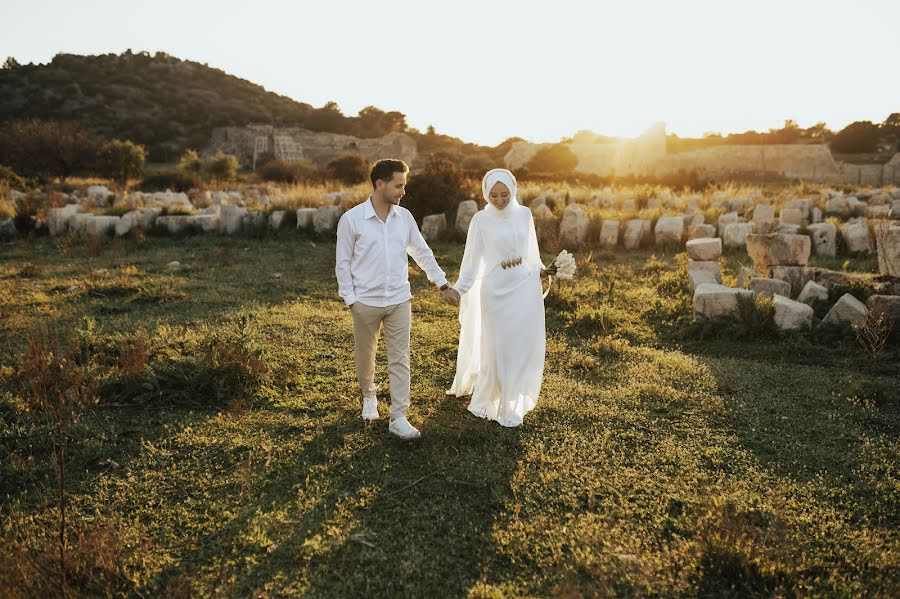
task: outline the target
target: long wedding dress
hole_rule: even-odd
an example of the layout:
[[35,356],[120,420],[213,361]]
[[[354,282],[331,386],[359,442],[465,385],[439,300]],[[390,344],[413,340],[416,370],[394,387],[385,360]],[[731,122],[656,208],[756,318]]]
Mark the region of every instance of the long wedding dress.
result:
[[447,393],[459,397],[471,394],[468,410],[477,416],[493,420],[504,426],[518,426],[537,403],[543,376],[546,342],[544,305],[540,274],[542,267],[532,213],[513,197],[504,209],[498,210],[490,202],[472,218],[468,231],[459,277],[454,287],[461,295],[459,319],[460,333],[455,379]]

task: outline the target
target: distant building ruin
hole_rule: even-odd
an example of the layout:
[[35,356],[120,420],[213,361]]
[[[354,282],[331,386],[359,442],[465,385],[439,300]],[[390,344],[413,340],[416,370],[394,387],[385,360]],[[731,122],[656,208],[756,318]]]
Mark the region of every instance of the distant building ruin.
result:
[[[673,153],[667,153],[665,125],[657,124],[637,138],[604,143],[588,131],[579,133],[567,144],[579,161],[575,172],[611,177],[621,176],[656,177],[694,172],[700,177],[711,180],[800,180],[813,182],[842,183],[877,186],[900,183],[900,153],[895,154],[887,164],[853,164],[836,161],[826,144],[722,145],[712,147]],[[514,169],[523,167],[540,148],[551,144],[534,144],[526,142],[516,142],[505,156],[506,167]]]
[[308,159],[321,167],[337,156],[349,152],[358,152],[368,163],[383,158],[400,158],[412,167],[418,156],[415,139],[403,133],[393,133],[377,138],[358,138],[353,136],[322,132],[316,132],[300,128],[279,128],[267,125],[253,125],[244,127],[222,127],[213,129],[209,144],[201,153],[205,156],[212,155],[219,151],[235,155],[243,167],[254,168],[261,154],[270,153],[277,159],[286,160]]

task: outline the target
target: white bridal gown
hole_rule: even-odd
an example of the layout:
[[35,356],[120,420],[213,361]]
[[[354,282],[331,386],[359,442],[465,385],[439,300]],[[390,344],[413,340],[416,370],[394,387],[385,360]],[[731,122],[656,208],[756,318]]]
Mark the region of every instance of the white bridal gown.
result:
[[[471,394],[468,410],[479,417],[495,420],[503,426],[518,426],[537,402],[542,382],[546,341],[544,307],[540,272],[542,268],[532,213],[513,198],[503,210],[498,210],[490,203],[473,217],[469,227],[459,278],[454,287],[461,295],[459,320],[461,326],[455,378],[447,393],[458,397]],[[520,263],[506,268],[501,267],[502,262],[521,258]]]

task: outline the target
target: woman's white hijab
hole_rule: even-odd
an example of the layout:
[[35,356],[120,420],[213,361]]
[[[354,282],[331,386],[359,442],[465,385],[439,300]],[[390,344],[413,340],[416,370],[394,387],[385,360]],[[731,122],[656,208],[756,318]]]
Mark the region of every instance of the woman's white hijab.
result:
[[[483,196],[487,204],[486,209],[497,216],[503,216],[514,212],[516,208],[519,204],[517,198],[517,183],[515,177],[511,171],[501,168],[496,168],[491,170],[487,171],[482,180],[482,188]],[[491,190],[498,182],[504,184],[509,190],[511,197],[509,203],[501,211],[494,207],[490,200],[490,194]]]

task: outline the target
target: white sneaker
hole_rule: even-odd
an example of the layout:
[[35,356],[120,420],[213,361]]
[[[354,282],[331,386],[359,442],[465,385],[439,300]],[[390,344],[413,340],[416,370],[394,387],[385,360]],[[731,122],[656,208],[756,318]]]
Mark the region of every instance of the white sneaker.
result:
[[365,420],[374,420],[379,418],[377,403],[377,397],[367,397],[363,399],[362,418]]
[[390,433],[402,439],[408,440],[418,438],[422,435],[417,429],[410,424],[406,417],[405,417],[390,420],[389,429]]

